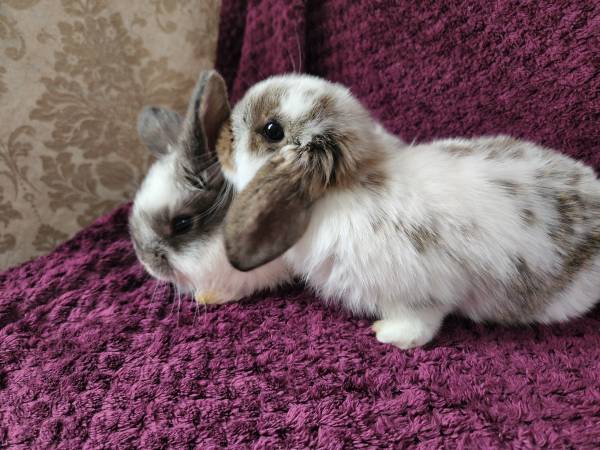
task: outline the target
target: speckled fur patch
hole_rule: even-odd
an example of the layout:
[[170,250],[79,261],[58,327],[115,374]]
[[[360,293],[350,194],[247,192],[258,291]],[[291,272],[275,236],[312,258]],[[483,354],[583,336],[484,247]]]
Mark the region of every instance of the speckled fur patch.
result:
[[420,226],[405,228],[405,231],[410,242],[419,253],[423,253],[429,249],[435,247],[439,244],[440,237],[436,229],[432,226],[418,225]]
[[450,154],[454,156],[461,157],[469,156],[473,154],[475,152],[475,148],[471,146],[465,145],[452,144],[444,148]]
[[551,228],[549,232],[550,237],[563,249],[568,249],[573,239],[574,230],[574,226],[581,223],[583,220],[585,207],[581,199],[576,191],[559,192],[554,199],[556,211],[556,222]]
[[528,208],[525,208],[520,211],[520,216],[524,223],[530,226],[536,224],[537,220],[538,220],[535,214],[532,210]]
[[495,179],[490,182],[500,187],[506,192],[512,196],[516,196],[520,194],[523,188],[518,184],[509,180]]

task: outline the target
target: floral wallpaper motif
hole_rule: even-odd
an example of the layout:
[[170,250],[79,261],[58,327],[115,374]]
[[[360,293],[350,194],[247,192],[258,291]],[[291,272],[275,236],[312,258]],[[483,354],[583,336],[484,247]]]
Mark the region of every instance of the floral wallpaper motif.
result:
[[0,161],[0,269],[47,252],[101,215],[131,197],[151,161],[150,154],[139,142],[135,128],[137,114],[145,104],[162,104],[182,111],[198,72],[214,65],[220,0],[160,0],[120,2],[100,0],[4,0],[0,4]]

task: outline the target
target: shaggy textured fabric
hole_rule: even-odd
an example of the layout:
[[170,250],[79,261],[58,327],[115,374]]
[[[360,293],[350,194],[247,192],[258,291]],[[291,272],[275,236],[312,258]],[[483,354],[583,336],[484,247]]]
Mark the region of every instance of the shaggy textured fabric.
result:
[[[316,448],[390,447],[453,448],[512,447],[525,448],[600,447],[600,309],[570,324],[549,327],[509,328],[479,325],[451,317],[432,346],[405,352],[376,342],[366,321],[326,307],[300,287],[226,306],[196,309],[189,300],[177,301],[174,291],[149,279],[136,261],[126,231],[126,206],[101,220],[50,254],[0,275],[0,447],[21,448]],[[273,73],[299,68],[347,83],[386,125],[410,141],[443,136],[506,132],[550,145],[600,166],[600,74],[600,5],[587,2],[478,1],[462,4],[451,1],[411,2],[337,0],[332,2],[257,0],[247,5],[229,0],[223,2],[219,62],[237,99],[252,82]]]
[[136,261],[126,233],[127,208],[122,208],[84,231],[50,255],[0,275],[0,444],[13,448],[217,448],[318,448],[399,447],[420,444],[423,448],[498,447],[510,444],[520,447],[600,446],[600,318],[598,313],[564,326],[511,329],[481,326],[451,318],[432,347],[403,352],[376,342],[367,322],[328,308],[299,288],[226,306],[196,309],[188,299],[178,303],[173,291],[149,279]]

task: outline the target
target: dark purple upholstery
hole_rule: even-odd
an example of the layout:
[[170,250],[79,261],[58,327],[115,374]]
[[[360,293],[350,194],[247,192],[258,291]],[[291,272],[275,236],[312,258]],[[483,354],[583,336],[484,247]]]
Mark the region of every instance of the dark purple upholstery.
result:
[[[0,448],[307,448],[440,447],[598,448],[600,440],[600,310],[569,324],[550,327],[510,328],[478,325],[451,317],[432,346],[407,352],[376,343],[366,321],[326,307],[300,287],[226,306],[197,310],[188,298],[179,305],[172,290],[149,279],[135,259],[126,231],[127,207],[121,207],[49,255],[0,274]],[[390,128],[407,140],[503,132],[534,140],[600,165],[600,3],[579,1],[544,2],[522,1],[312,1],[256,0],[249,3],[223,0],[218,65],[238,99],[249,85],[269,75],[294,69],[311,72],[345,83]]]

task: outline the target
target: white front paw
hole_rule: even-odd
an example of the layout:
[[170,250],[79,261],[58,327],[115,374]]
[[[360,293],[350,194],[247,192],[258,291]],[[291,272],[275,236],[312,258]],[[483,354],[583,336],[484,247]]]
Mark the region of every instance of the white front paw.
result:
[[414,317],[408,318],[400,318],[381,320],[374,322],[372,329],[376,334],[377,340],[382,343],[391,344],[402,349],[408,349],[421,346],[431,341],[437,332],[439,326],[431,324]]

